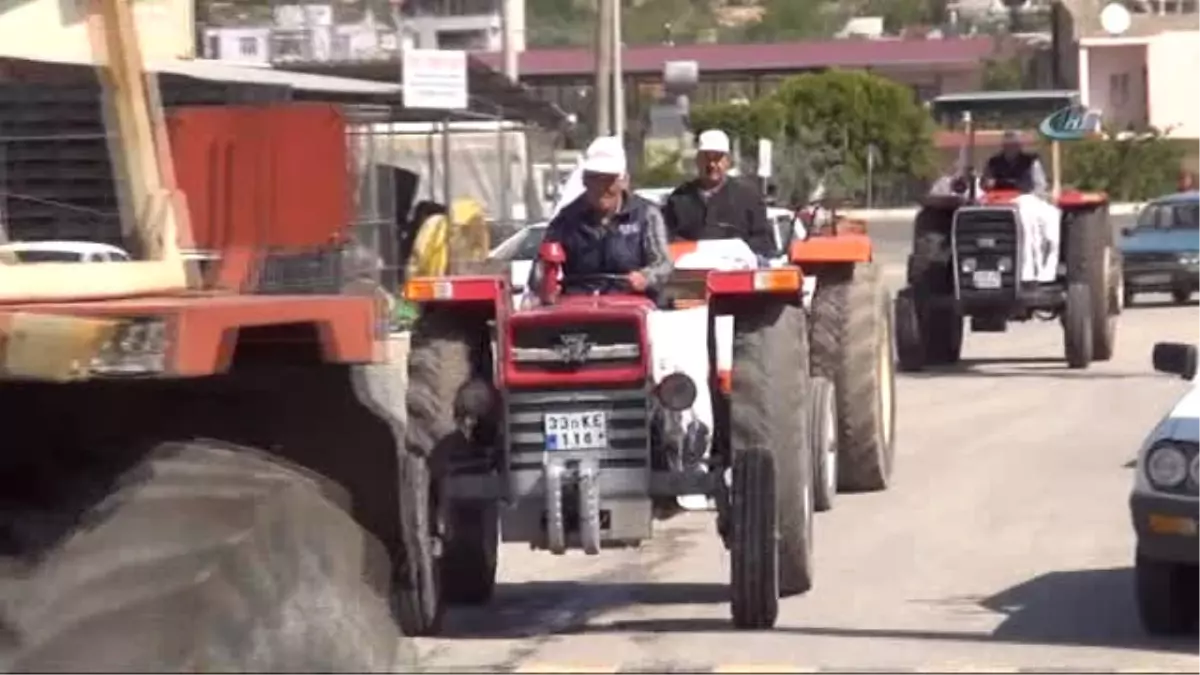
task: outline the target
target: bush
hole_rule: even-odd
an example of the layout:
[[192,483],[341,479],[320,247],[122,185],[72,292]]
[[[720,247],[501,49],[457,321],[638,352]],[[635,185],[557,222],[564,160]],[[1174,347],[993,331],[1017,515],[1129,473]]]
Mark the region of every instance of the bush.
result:
[[1143,133],[1122,135],[1110,130],[1106,132],[1107,138],[1093,138],[1062,145],[1063,183],[1083,190],[1106,192],[1112,201],[1142,201],[1174,191],[1179,172],[1187,153],[1187,146],[1156,129],[1151,129]]

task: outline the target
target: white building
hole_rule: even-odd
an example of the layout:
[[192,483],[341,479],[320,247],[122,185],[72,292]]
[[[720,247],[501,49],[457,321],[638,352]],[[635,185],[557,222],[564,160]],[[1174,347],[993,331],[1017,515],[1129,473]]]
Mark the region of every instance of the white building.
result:
[[[502,46],[502,4],[500,0],[407,0],[401,7],[405,31],[411,31],[415,39],[415,45],[422,48],[457,49],[485,51],[499,51]],[[511,0],[514,23],[514,49],[521,52],[525,50],[525,0]]]
[[401,45],[412,44],[412,40],[398,40],[394,28],[379,21],[369,9],[362,20],[354,23],[335,23],[332,5],[309,4],[276,6],[271,26],[229,26],[205,28],[202,52],[205,58],[245,63],[285,63],[289,61],[355,61],[393,58]]

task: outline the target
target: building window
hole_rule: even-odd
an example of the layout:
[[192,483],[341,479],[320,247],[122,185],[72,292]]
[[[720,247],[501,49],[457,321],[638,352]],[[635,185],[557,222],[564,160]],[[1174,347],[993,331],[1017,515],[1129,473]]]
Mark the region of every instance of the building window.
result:
[[1123,107],[1129,102],[1130,96],[1130,78],[1128,73],[1110,74],[1109,101],[1114,107]]
[[452,50],[479,50],[487,48],[487,36],[484,31],[474,30],[443,30],[437,32],[437,48]]
[[242,37],[238,39],[240,55],[250,57],[258,55],[258,41],[253,37]]

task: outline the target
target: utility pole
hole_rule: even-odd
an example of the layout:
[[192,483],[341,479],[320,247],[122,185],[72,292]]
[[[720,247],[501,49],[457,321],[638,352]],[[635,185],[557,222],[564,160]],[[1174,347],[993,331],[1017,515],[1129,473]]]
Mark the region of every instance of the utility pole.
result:
[[[500,108],[497,137],[498,191],[499,211],[497,221],[506,225],[512,218],[512,210],[510,188],[512,182],[509,146],[509,138],[505,111]],[[517,55],[514,34],[516,30],[515,0],[499,0],[501,13],[503,72],[506,78],[515,83],[519,81]]]
[[614,134],[624,142],[625,138],[625,131],[626,109],[623,71],[622,20],[622,8],[623,0],[612,0],[613,4],[612,16],[613,68],[613,122]]
[[613,127],[611,123],[613,72],[613,32],[614,0],[597,0],[597,15],[595,49],[595,82],[594,86],[595,126],[595,136],[611,135]]

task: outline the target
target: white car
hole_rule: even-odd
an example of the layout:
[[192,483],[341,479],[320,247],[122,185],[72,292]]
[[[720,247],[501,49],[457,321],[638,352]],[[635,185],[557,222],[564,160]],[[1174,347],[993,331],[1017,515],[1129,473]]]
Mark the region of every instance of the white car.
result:
[[548,222],[541,222],[526,226],[502,242],[490,252],[489,259],[508,262],[510,270],[510,281],[512,285],[514,296],[518,296],[523,292],[531,271],[533,261],[537,255],[542,239],[545,234]]
[[1184,634],[1194,629],[1197,620],[1198,536],[1198,444],[1200,440],[1200,384],[1196,380],[1197,348],[1191,344],[1159,343],[1154,346],[1153,363],[1156,370],[1177,375],[1188,381],[1188,390],[1147,436],[1138,454],[1134,485],[1130,499],[1131,518],[1137,539],[1135,563],[1137,601],[1141,622],[1148,633],[1158,635]]
[[82,263],[103,262],[126,262],[132,259],[127,252],[116,246],[95,242],[62,240],[64,241],[28,241],[14,242],[0,245],[0,257],[13,256],[21,263],[60,262],[78,262]]

